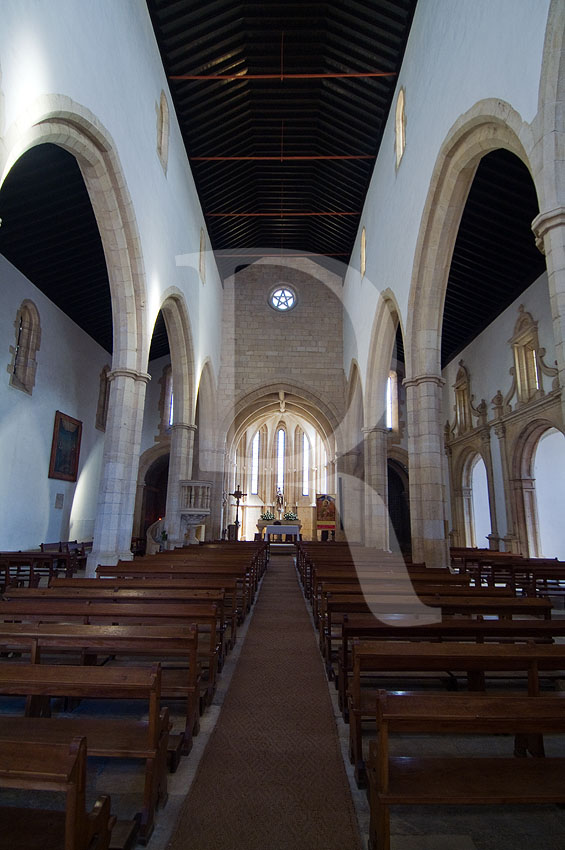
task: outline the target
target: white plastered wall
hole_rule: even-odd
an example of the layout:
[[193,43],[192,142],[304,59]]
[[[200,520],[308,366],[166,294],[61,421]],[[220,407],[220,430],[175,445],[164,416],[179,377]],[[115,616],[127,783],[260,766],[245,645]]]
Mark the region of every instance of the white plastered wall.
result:
[[360,230],[344,287],[344,303],[352,322],[344,328],[344,367],[347,374],[352,359],[357,358],[363,377],[367,371],[372,324],[379,294],[388,289],[394,293],[403,325],[408,326],[408,300],[422,215],[438,153],[454,124],[478,102],[493,98],[510,105],[524,122],[531,122],[537,114],[539,85],[549,0],[475,0],[428,0],[418,4],[396,90],[404,87],[406,102],[406,148],[399,167],[395,168],[394,125],[394,108],[389,116],[360,223],[366,230],[366,274],[362,281],[359,274]]
[[[86,334],[4,258],[0,255],[0,286],[2,293],[2,309],[0,313],[0,338],[4,341],[1,367],[0,396],[0,503],[0,550],[38,547],[40,543],[65,539],[92,540],[104,434],[95,427],[100,373],[109,360],[109,354]],[[8,367],[11,360],[9,348],[15,341],[14,321],[23,298],[29,298],[37,307],[40,316],[41,336],[35,385],[31,396],[9,385]],[[54,419],[56,409],[83,422],[77,483],[48,478]],[[62,509],[55,508],[55,496],[62,493],[64,500]]]

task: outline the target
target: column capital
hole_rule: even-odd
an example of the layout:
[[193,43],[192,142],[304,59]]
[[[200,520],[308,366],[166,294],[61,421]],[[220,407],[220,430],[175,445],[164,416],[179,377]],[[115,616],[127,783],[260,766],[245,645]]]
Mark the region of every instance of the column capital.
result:
[[560,206],[548,211],[541,212],[536,216],[532,222],[531,227],[536,239],[536,244],[539,250],[545,254],[543,240],[547,232],[552,229],[558,227],[565,227],[565,206]]
[[436,385],[441,389],[445,384],[445,380],[441,376],[429,374],[430,375],[421,375],[410,378],[405,378],[402,383],[406,387],[412,387],[427,383],[431,383]]
[[141,381],[147,384],[151,379],[151,374],[131,369],[118,367],[118,368],[112,370],[107,373],[107,380],[111,381],[119,377],[127,377],[137,381]]
[[170,427],[171,431],[176,430],[183,430],[195,432],[197,431],[197,426],[193,424],[184,423],[180,422],[174,422]]
[[388,436],[390,429],[377,425],[371,426],[363,427],[361,430],[365,438],[371,434],[376,434],[381,435],[383,434]]

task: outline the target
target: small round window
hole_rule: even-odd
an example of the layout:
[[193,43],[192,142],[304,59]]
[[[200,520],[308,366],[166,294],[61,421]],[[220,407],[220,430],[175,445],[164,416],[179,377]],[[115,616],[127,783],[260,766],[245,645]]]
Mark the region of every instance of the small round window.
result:
[[296,304],[296,294],[292,288],[288,286],[281,286],[272,291],[269,298],[269,304],[275,309],[279,311],[286,312],[292,309]]

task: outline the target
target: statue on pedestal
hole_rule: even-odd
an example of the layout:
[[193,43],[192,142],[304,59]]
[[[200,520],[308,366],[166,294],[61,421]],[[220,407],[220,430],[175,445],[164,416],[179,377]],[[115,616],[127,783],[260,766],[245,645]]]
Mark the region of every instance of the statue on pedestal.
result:
[[276,507],[278,514],[278,518],[281,520],[284,507],[284,495],[280,487],[277,487],[276,502]]

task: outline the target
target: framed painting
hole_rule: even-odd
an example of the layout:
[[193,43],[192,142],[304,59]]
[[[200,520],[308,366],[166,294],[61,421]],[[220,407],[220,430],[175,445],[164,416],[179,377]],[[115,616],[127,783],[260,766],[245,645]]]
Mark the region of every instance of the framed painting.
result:
[[56,410],[49,469],[49,477],[69,481],[76,481],[77,477],[82,429],[82,422]]

